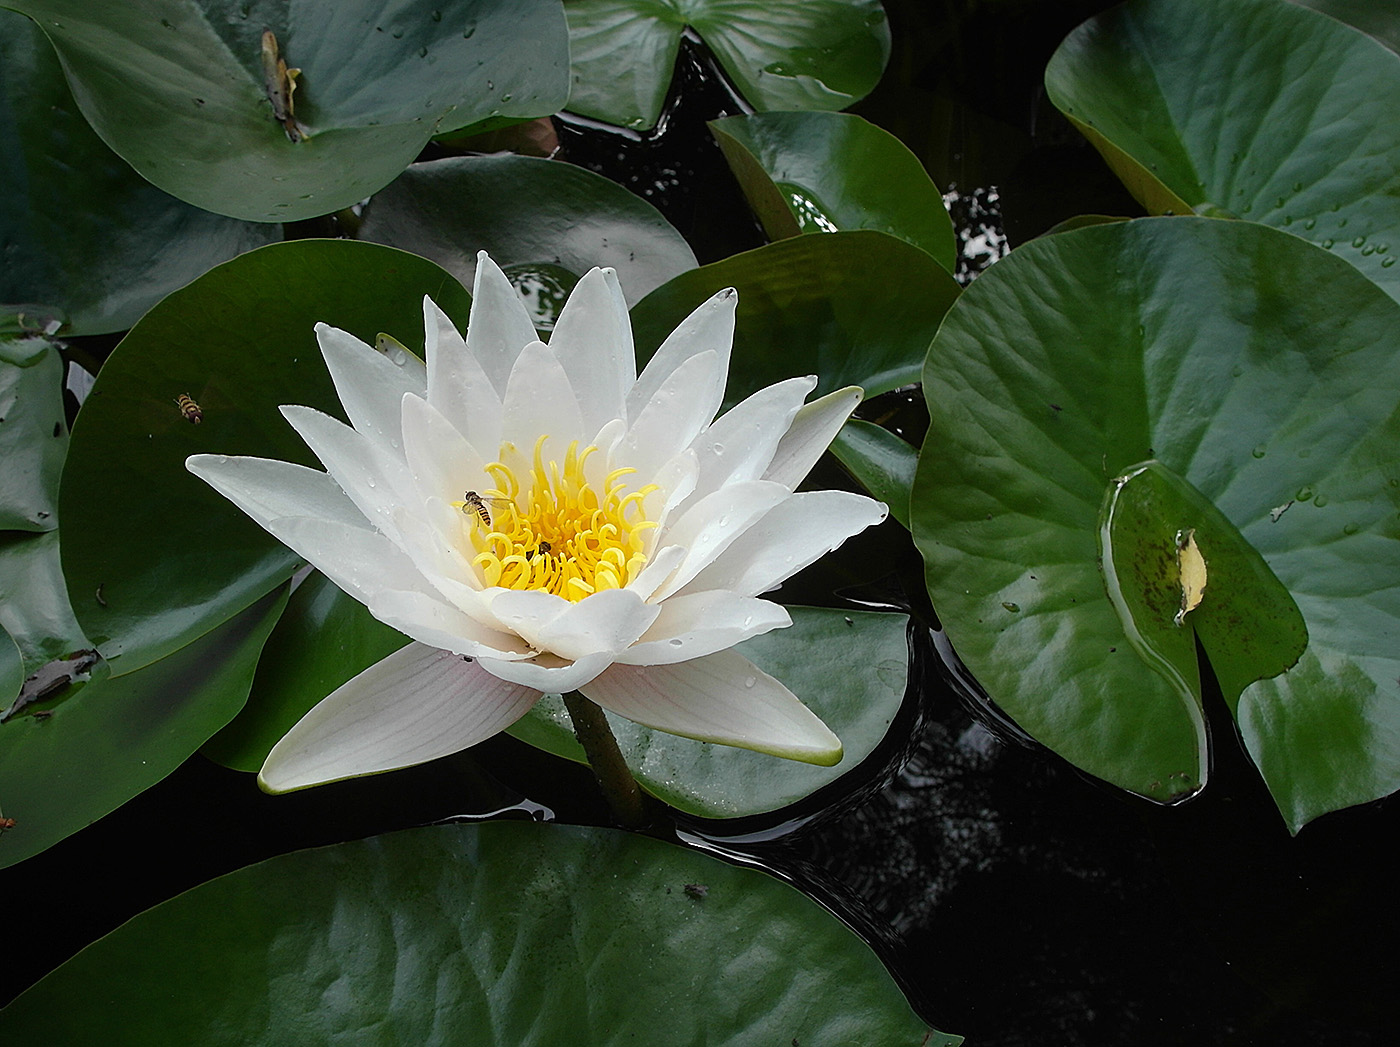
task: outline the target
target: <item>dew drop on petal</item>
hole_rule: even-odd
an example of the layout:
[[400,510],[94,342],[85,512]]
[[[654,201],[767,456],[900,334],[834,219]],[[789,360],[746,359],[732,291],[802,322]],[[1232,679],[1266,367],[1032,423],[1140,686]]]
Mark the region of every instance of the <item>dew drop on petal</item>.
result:
[[679,647],[683,645],[683,640],[679,638],[673,638],[669,640],[669,644],[674,647]]

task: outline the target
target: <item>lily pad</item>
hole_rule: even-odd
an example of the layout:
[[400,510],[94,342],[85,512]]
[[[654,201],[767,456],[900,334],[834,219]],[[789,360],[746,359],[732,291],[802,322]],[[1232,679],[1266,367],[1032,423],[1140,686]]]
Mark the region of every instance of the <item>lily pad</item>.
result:
[[39,337],[24,339],[25,345],[10,343],[11,351],[0,354],[0,459],[5,465],[0,471],[0,530],[47,531],[57,526],[55,498],[58,478],[69,442],[62,401],[63,364],[56,347]]
[[[278,405],[298,402],[344,417],[314,337],[314,323],[324,320],[373,344],[379,332],[388,332],[416,351],[422,352],[422,297],[428,294],[462,324],[470,297],[451,276],[427,260],[382,246],[341,240],[305,240],[271,245],[231,260],[163,300],[138,323],[107,360],[78,417],[60,491],[64,568],[78,619],[120,676],[187,645],[288,579],[299,562],[292,553],[184,468],[185,457],[197,453],[253,455],[315,465],[315,459],[278,412]],[[185,394],[201,407],[201,421],[194,425],[176,401]]]
[[[544,115],[559,109],[567,96],[567,27],[559,3],[518,4],[513,0],[460,0],[433,5],[385,5],[374,0],[344,0],[338,3],[295,2],[264,10],[242,0],[144,0],[139,4],[91,4],[70,0],[6,0],[6,6],[32,17],[56,47],[80,110],[104,141],[144,177],[173,196],[215,213],[253,221],[282,222],[324,214],[354,204],[390,182],[438,131]],[[300,73],[278,87],[277,58]],[[280,116],[273,95],[291,97],[291,114]],[[266,70],[267,31],[272,32],[272,74]]]
[[[704,818],[732,818],[771,812],[804,798],[832,782],[865,759],[883,739],[903,700],[907,675],[906,615],[791,607],[794,626],[743,642],[737,650],[798,695],[842,740],[845,755],[835,767],[819,767],[726,746],[706,744],[651,730],[610,713],[606,715],[624,756],[643,788],[677,809]],[[507,732],[529,744],[583,764],[588,762],[574,735],[561,698],[548,695]]]
[[887,504],[893,517],[907,529],[910,525],[910,495],[917,467],[918,451],[900,437],[877,425],[858,419],[852,419],[846,423],[831,445],[831,452],[855,477],[871,495]]
[[1275,0],[1220,0],[1205,7],[1193,0],[1132,0],[1083,24],[1063,42],[1045,71],[1048,96],[1092,141],[1125,184],[1149,211],[1245,218],[1285,230],[1335,252],[1400,300],[1400,120],[1400,56],[1373,38],[1304,7]]
[[247,250],[281,238],[276,226],[240,222],[196,208],[157,189],[108,148],[79,113],[52,47],[34,23],[15,12],[0,11],[0,165],[6,190],[0,197],[0,239],[7,260],[0,272],[0,302],[43,301],[61,305],[68,316],[64,334],[83,335],[126,330],[158,299],[211,267]]
[[107,814],[167,776],[235,715],[245,699],[263,643],[286,602],[283,588],[268,595],[186,647],[137,672],[119,677],[110,676],[57,693],[50,699],[30,705],[0,725],[0,793],[7,817],[15,818],[17,826],[0,837],[0,867],[6,867],[43,850]]
[[500,266],[510,268],[543,264],[564,268],[576,279],[595,266],[615,267],[629,306],[669,279],[697,266],[694,254],[682,236],[650,204],[600,175],[565,162],[520,156],[453,157],[413,165],[368,203],[358,237],[407,250],[435,261],[469,288],[474,278],[477,252],[485,249]]
[[655,840],[607,830],[503,822],[474,826],[437,826],[286,855],[214,880],[150,910],[82,952],[0,1012],[0,1031],[8,1041],[52,1044],[247,1043],[266,1041],[269,1030],[294,1028],[302,1045],[339,1043],[350,1029],[359,1044],[435,1043],[506,1047],[569,1043],[587,1047],[656,1042],[659,1029],[682,1029],[687,1043],[857,1043],[949,1047],[960,1040],[931,1030],[916,1016],[870,949],[836,918],[798,891],[766,875]]
[[918,381],[924,355],[941,319],[959,293],[958,284],[927,253],[898,238],[869,230],[785,239],[682,274],[647,296],[631,313],[640,362],[646,360],[683,318],[717,291],[733,285],[739,291],[736,336],[725,403],[729,407],[760,388],[794,376],[814,374],[821,378],[814,396],[859,384],[869,396]]
[[[1173,575],[1179,530],[1195,528],[1208,577],[1200,606],[1183,617],[1200,637],[1249,751],[1292,830],[1327,811],[1383,796],[1400,786],[1400,657],[1391,641],[1400,618],[1400,472],[1400,307],[1345,262],[1292,236],[1252,224],[1172,217],[1090,227],[1029,242],[977,280],[950,313],[929,353],[923,381],[932,419],[913,490],[913,533],[925,559],[930,593],[956,651],[995,701],[1030,733],[1081,768],[1159,801],[1189,795],[1205,782],[1193,656],[1160,620],[1180,596]],[[1134,498],[1140,520],[1120,533],[1126,542],[1104,551],[1098,539],[1106,497],[1149,458],[1161,464]],[[1174,682],[1137,647],[1111,594],[1115,584],[1156,620],[1182,679]]]
[[638,130],[656,126],[669,86],[682,33],[689,27],[705,42],[741,95],[759,110],[841,110],[865,96],[877,83],[890,54],[890,31],[879,0],[565,0],[571,51],[570,111]]
[[925,250],[951,272],[956,260],[956,245],[951,221],[940,194],[917,158],[896,137],[852,114],[782,112],[735,116],[708,124],[770,239],[837,230],[872,229],[894,235]]
[[1378,39],[1393,51],[1400,53],[1400,10],[1383,0],[1291,0],[1293,2],[1328,15]]

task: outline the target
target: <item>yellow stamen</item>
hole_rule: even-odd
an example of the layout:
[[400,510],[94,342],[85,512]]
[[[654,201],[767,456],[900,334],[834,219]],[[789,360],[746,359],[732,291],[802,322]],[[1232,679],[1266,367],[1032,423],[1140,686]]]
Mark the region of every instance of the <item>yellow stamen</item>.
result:
[[[475,555],[472,561],[486,585],[525,590],[536,589],[554,593],[575,602],[594,592],[629,585],[649,561],[649,533],[658,525],[646,516],[645,498],[659,488],[652,483],[629,493],[626,480],[635,470],[621,467],[607,473],[601,492],[586,480],[585,465],[598,448],[591,445],[580,450],[576,441],[570,443],[562,461],[544,458],[545,435],[536,442],[525,494],[513,469],[502,460],[485,466],[496,487],[478,492],[464,492],[464,500],[451,503],[463,512],[463,525]],[[476,510],[473,495],[489,508],[489,522]],[[502,448],[501,459],[519,459]]]

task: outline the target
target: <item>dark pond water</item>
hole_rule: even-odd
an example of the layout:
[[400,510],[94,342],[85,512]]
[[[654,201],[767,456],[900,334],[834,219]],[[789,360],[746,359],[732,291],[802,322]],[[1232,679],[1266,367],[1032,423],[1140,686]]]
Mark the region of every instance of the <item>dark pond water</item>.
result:
[[[1172,808],[1154,807],[1094,782],[1017,733],[939,658],[916,553],[903,530],[890,523],[847,547],[837,562],[784,588],[784,600],[912,609],[910,690],[892,738],[841,789],[773,822],[682,823],[680,838],[792,879],[841,914],[878,949],[926,1019],[978,1045],[1367,1045],[1393,1042],[1396,961],[1399,804],[1388,800],[1326,817],[1290,839],[1217,696],[1207,703],[1216,752],[1210,786],[1199,800]],[[165,782],[72,839],[0,875],[6,910],[4,1001],[88,942],[148,906],[216,875],[278,853],[461,816],[553,817],[565,822],[606,823],[588,775],[502,736],[462,755],[408,771],[277,798],[259,794],[250,779],[195,756]],[[1065,217],[1082,212],[1138,213],[1101,163],[1050,110],[1037,86],[1046,59],[1064,33],[1104,3],[888,3],[897,41],[889,77],[859,111],[906,138],[945,190],[963,243],[963,278]],[[703,54],[685,54],[683,86],[659,141],[642,141],[565,123],[558,129],[566,158],[609,174],[661,207],[707,263],[762,241],[701,122],[741,109],[707,74]],[[868,406],[917,443],[924,423],[918,397],[895,395]],[[820,487],[842,483],[831,466]]]

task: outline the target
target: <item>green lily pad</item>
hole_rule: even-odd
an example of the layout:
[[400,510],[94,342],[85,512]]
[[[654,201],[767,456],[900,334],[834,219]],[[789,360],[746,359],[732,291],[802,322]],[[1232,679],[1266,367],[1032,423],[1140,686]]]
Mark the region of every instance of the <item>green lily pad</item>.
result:
[[689,26],[702,38],[742,96],[759,110],[840,110],[862,98],[876,85],[890,54],[890,31],[879,0],[565,0],[570,39],[572,92],[567,106],[571,111],[633,129],[649,129],[657,123],[672,76],[681,35]]
[[[338,3],[297,2],[264,11],[243,0],[145,0],[138,4],[91,4],[75,0],[7,0],[5,5],[34,19],[56,47],[78,105],[102,139],[145,178],[172,195],[215,213],[253,221],[282,222],[324,214],[353,204],[392,181],[435,132],[550,114],[567,98],[567,29],[560,4],[486,0],[387,8],[374,0],[344,0]],[[294,79],[291,116],[279,121],[271,97],[278,89],[274,57],[271,85],[264,66],[265,30],[273,32],[278,57],[301,72]]]
[[167,776],[235,715],[244,702],[263,643],[286,602],[285,588],[271,593],[183,649],[132,674],[99,678],[28,706],[0,725],[0,793],[7,817],[15,818],[17,826],[0,837],[0,867],[8,866],[40,852],[105,815]]
[[708,124],[770,239],[837,230],[871,229],[895,235],[925,250],[951,272],[957,253],[952,223],[939,192],[917,158],[896,137],[852,114],[780,112],[731,117]]
[[[34,674],[50,663],[64,661],[91,652],[93,647],[73,614],[60,565],[58,532],[54,530],[39,534],[13,533],[0,536],[0,624],[21,651],[24,677]],[[10,702],[0,698],[0,713],[6,712]]]
[[766,874],[643,837],[606,830],[506,822],[471,826],[437,826],[285,855],[214,880],[150,910],[85,950],[0,1011],[0,1032],[9,1042],[50,1044],[251,1043],[266,1041],[270,1029],[295,1029],[298,1044],[339,1043],[350,1029],[359,1045],[427,1043],[508,1047],[567,1043],[587,1047],[656,1042],[661,1030],[681,1029],[684,1042],[804,1044],[842,1043],[950,1047],[960,1040],[931,1030],[916,1016],[868,946],[821,906]]
[[[195,452],[261,456],[315,465],[316,461],[278,411],[279,404],[300,403],[343,417],[314,335],[314,323],[324,320],[373,344],[381,331],[422,352],[422,298],[426,293],[462,324],[470,297],[448,274],[429,261],[379,245],[340,240],[304,240],[273,245],[236,257],[163,300],[134,327],[105,364],[77,420],[60,491],[64,569],[80,623],[120,676],[188,644],[286,580],[299,563],[293,554],[185,468],[185,459]],[[175,401],[189,394],[202,408],[201,424],[191,424]]]
[[151,185],[108,148],[79,113],[52,47],[35,24],[17,13],[0,10],[0,146],[6,191],[0,195],[0,242],[5,245],[7,264],[0,269],[0,302],[43,301],[62,305],[67,317],[65,334],[82,335],[126,330],[161,297],[213,266],[246,250],[281,239],[275,226],[240,222],[190,206]]
[[1400,53],[1400,10],[1385,0],[1291,0],[1293,2],[1328,15],[1376,38],[1393,51]]
[[[1400,306],[1341,260],[1292,236],[1255,224],[1172,217],[1084,228],[1027,243],[979,278],[951,311],[929,353],[923,381],[932,419],[911,498],[914,537],[925,558],[929,591],[956,651],[995,701],[1030,733],[1077,765],[1125,788],[1163,801],[1189,794],[1205,782],[1193,658],[1175,637],[1181,686],[1140,655],[1110,594],[1114,580],[1159,620],[1175,598],[1170,565],[1177,530],[1196,528],[1209,579],[1200,606],[1185,616],[1200,637],[1251,754],[1292,830],[1322,813],[1388,794],[1400,786],[1400,659],[1391,641],[1400,619],[1400,466]],[[1100,568],[1100,512],[1117,480],[1150,458],[1163,466],[1132,495],[1141,517]]]
[[918,451],[900,437],[877,425],[858,419],[852,419],[846,423],[831,445],[830,451],[855,477],[871,495],[887,504],[893,517],[907,529],[910,525],[909,501],[918,461]]
[[[883,739],[903,700],[907,675],[906,615],[791,607],[794,626],[745,641],[736,650],[782,682],[819,715],[842,740],[845,755],[835,767],[818,767],[726,746],[701,743],[649,729],[609,713],[607,718],[630,768],[644,789],[681,811],[707,818],[731,818],[771,812],[808,796],[832,782],[865,759]],[[587,762],[560,698],[548,695],[507,732],[529,744],[582,764]]]
[[468,287],[472,286],[478,250],[486,250],[503,268],[544,264],[563,268],[576,279],[594,266],[615,267],[629,306],[669,279],[697,266],[694,254],[682,236],[650,204],[600,175],[564,162],[521,156],[457,157],[415,164],[368,203],[358,237],[407,250],[435,261]]
[[42,338],[31,338],[5,355],[25,361],[19,364],[0,357],[0,459],[5,465],[0,471],[0,530],[47,531],[57,526],[55,498],[58,478],[69,443],[62,402],[63,363],[56,348]]
[[682,274],[647,296],[631,313],[640,361],[647,359],[682,319],[716,292],[733,285],[739,292],[736,334],[725,404],[730,406],[762,387],[795,376],[814,373],[821,379],[814,396],[859,384],[869,396],[918,381],[923,358],[940,321],[959,292],[958,284],[927,253],[902,240],[874,231],[852,231],[782,240]]
[[1400,55],[1354,29],[1298,5],[1277,0],[1221,0],[1204,8],[1194,0],[1132,0],[1085,23],[1064,41],[1045,71],[1048,96],[1094,142],[1125,184],[1150,211],[1244,218],[1285,230],[1335,252],[1400,300],[1400,125]]
[[346,594],[318,572],[313,572],[297,587],[265,646],[246,705],[233,721],[203,747],[203,754],[232,769],[256,773],[277,741],[320,700],[366,668],[402,647],[409,638],[371,617],[363,604]]

